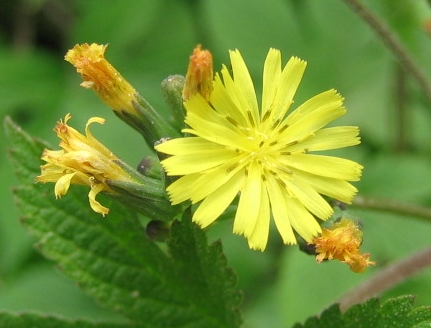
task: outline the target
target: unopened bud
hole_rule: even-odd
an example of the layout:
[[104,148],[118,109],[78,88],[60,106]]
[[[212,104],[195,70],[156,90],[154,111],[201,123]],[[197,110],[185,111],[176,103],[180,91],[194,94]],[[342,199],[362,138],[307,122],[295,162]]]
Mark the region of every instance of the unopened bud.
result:
[[162,92],[164,96],[166,102],[172,114],[173,121],[172,123],[179,131],[184,128],[184,124],[185,110],[183,104],[182,93],[184,88],[185,78],[180,75],[171,75],[161,82],[161,86]]
[[158,179],[162,178],[163,171],[162,167],[159,161],[156,157],[152,156],[145,156],[140,162],[137,167],[137,171],[141,173],[142,175],[153,178]]
[[210,97],[212,91],[213,71],[213,67],[212,54],[207,50],[202,50],[199,44],[194,50],[190,58],[185,84],[182,97],[184,102],[188,100],[195,94],[200,94],[208,101]]
[[159,221],[157,220],[152,220],[147,224],[146,229],[146,233],[149,239],[153,241],[160,242],[164,242],[169,238],[170,232],[171,223]]

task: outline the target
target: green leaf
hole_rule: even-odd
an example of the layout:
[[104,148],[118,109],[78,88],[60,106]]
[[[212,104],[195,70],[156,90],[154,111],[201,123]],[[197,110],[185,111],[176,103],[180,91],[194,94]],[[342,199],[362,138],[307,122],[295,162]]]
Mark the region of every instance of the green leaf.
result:
[[63,318],[53,316],[37,314],[38,313],[23,313],[19,314],[7,312],[0,312],[0,327],[5,328],[37,328],[41,327],[46,328],[134,328],[139,326],[130,324],[91,322],[83,320],[67,320]]
[[40,172],[39,164],[41,164],[40,157],[44,148],[48,145],[40,140],[39,140],[28,135],[7,116],[4,121],[5,133],[12,145],[9,149],[9,157],[13,166],[15,174],[22,183],[28,183],[35,182],[35,178]]
[[204,232],[196,224],[192,223],[189,212],[186,212],[181,222],[175,221],[172,227],[172,237],[169,243],[170,251],[174,261],[174,267],[176,271],[194,302],[196,307],[200,307],[209,318],[213,318],[214,327],[239,327],[241,323],[239,308],[243,296],[236,289],[236,276],[232,269],[226,267],[226,259],[223,253],[220,240],[207,247],[207,240]]
[[297,323],[293,328],[322,328],[326,327],[337,328],[366,328],[370,327],[389,328],[410,328],[429,327],[431,324],[431,308],[423,306],[413,309],[414,297],[409,295],[389,299],[380,305],[379,299],[371,299],[364,303],[355,305],[348,309],[345,313],[341,313],[337,304],[333,305],[322,313],[320,318],[314,317],[310,318],[302,325]]
[[35,160],[40,154],[43,144],[36,141],[8,120],[8,135],[12,143],[11,159],[17,172],[22,178],[23,184],[15,189],[14,194],[18,206],[24,215],[22,222],[38,239],[38,248],[48,258],[56,262],[64,274],[75,281],[88,293],[109,309],[121,314],[132,322],[144,327],[162,327],[207,328],[238,327],[241,321],[238,308],[241,298],[235,287],[236,279],[232,271],[226,267],[226,261],[219,242],[208,247],[204,232],[189,220],[174,223],[172,229],[169,255],[148,238],[136,214],[132,209],[110,199],[100,196],[100,201],[111,209],[109,215],[104,218],[90,209],[87,196],[88,188],[73,185],[62,199],[55,200],[52,184],[34,184],[31,177],[38,173],[39,162]]

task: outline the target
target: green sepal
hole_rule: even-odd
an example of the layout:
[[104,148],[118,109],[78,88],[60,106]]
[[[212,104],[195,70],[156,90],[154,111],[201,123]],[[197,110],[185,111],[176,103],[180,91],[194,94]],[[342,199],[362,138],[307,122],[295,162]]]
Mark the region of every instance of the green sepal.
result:
[[150,179],[146,176],[142,174],[136,169],[135,169],[121,159],[115,159],[117,160],[113,160],[113,162],[122,168],[125,172],[129,174],[131,178],[138,182],[138,181],[144,183],[148,180],[150,184],[153,184],[154,179]]
[[116,164],[123,168],[125,172],[127,172],[135,182],[115,180],[105,180],[105,183],[116,193],[111,193],[109,194],[122,202],[132,206],[147,217],[153,220],[158,220],[166,222],[171,221],[179,212],[181,208],[178,206],[172,206],[165,191],[165,184],[161,176],[157,179],[151,178],[140,173],[121,160],[115,160]]
[[136,111],[138,115],[134,115],[127,111],[113,111],[117,116],[140,133],[144,138],[148,146],[152,149],[156,141],[164,137],[169,137],[174,138],[182,136],[175,127],[174,127],[164,118],[143,98],[138,93],[135,96],[136,101],[132,101],[132,105]]
[[139,95],[137,95],[137,102],[133,102],[133,105],[137,112],[141,114],[142,119],[145,124],[143,127],[144,132],[140,134],[146,135],[146,140],[149,146],[153,148],[155,142],[160,139],[166,137],[172,138],[176,138],[181,137],[181,133],[178,131],[148,103],[148,101]]
[[162,92],[166,102],[172,114],[173,121],[172,123],[177,129],[180,132],[184,127],[185,110],[183,104],[182,94],[184,86],[185,80],[184,76],[180,75],[171,75],[161,82],[161,86]]
[[109,194],[123,203],[130,205],[149,218],[154,220],[158,220],[166,222],[173,220],[174,218],[179,212],[181,208],[178,206],[172,206],[165,192],[163,183],[159,180],[160,184],[158,187],[146,185],[141,183],[128,182],[116,180],[105,180],[106,184],[117,193]]
[[152,178],[162,180],[163,178],[163,173],[164,175],[163,169],[157,157],[153,156],[145,156],[140,162],[137,167],[137,171],[143,175]]

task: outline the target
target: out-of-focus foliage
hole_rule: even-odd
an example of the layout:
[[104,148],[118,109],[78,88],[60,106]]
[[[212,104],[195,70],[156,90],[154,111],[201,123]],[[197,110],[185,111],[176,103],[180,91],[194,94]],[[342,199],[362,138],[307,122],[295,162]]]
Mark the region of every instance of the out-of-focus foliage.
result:
[[[407,74],[401,74],[396,60],[367,26],[341,1],[286,0],[250,1],[246,2],[239,0],[195,1],[49,0],[23,0],[0,2],[0,119],[8,115],[32,134],[57,144],[52,129],[56,121],[69,112],[73,115],[76,126],[82,126],[90,116],[107,117],[106,125],[94,129],[94,134],[116,153],[131,164],[137,163],[148,151],[139,135],[124,124],[89,91],[79,87],[80,79],[71,66],[63,60],[64,53],[75,44],[85,42],[110,43],[106,56],[154,107],[165,113],[166,109],[160,89],[160,82],[170,74],[185,74],[189,54],[198,42],[213,52],[216,72],[228,58],[228,49],[239,48],[249,66],[258,91],[261,85],[261,68],[269,47],[280,48],[286,61],[292,54],[308,61],[307,71],[295,103],[327,89],[336,88],[346,99],[347,114],[338,123],[360,126],[363,144],[345,152],[347,156],[365,165],[363,180],[357,184],[361,194],[387,197],[431,206],[431,148],[431,105],[415,82]],[[413,218],[353,209],[349,211],[360,219],[364,227],[364,251],[371,253],[378,266],[362,276],[352,273],[339,263],[316,264],[313,258],[297,251],[295,247],[282,246],[274,233],[266,253],[251,252],[242,238],[231,234],[232,221],[226,220],[209,229],[210,238],[222,240],[229,263],[238,273],[240,286],[244,291],[244,316],[246,327],[289,326],[319,312],[381,267],[428,245],[431,232],[431,222],[418,222]],[[31,309],[61,314],[71,318],[84,317],[95,319],[112,316],[86,296],[32,248],[33,241],[19,224],[19,214],[13,203],[10,188],[17,184],[6,156],[7,148],[3,133],[0,139],[0,309],[17,310]],[[366,0],[365,4],[390,25],[413,54],[425,75],[431,76],[431,36],[426,28],[431,20],[431,9],[425,0]],[[431,272],[425,271],[383,296],[405,293],[417,295],[417,304],[431,304]],[[403,97],[397,92],[405,79]]]

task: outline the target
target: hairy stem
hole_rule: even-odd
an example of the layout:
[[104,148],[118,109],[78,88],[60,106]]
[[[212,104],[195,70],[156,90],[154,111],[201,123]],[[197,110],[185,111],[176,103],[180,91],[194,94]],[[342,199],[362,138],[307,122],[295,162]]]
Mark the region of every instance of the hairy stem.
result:
[[379,198],[360,196],[356,196],[352,204],[353,208],[354,207],[369,209],[382,211],[389,212],[401,215],[407,215],[412,216],[431,222],[431,208],[421,205],[403,202],[398,200],[394,200]]
[[357,287],[343,295],[337,302],[340,306],[341,311],[345,311],[354,304],[361,303],[372,297],[377,296],[425,268],[431,265],[431,247],[429,247],[397,262],[387,266],[378,272],[372,277]]
[[390,51],[394,54],[406,71],[410,73],[413,77],[423,89],[429,101],[431,102],[431,85],[425,76],[408,51],[399,40],[395,34],[391,32],[389,28],[376,16],[371,12],[358,0],[343,0],[346,4],[366,22],[382,40]]

